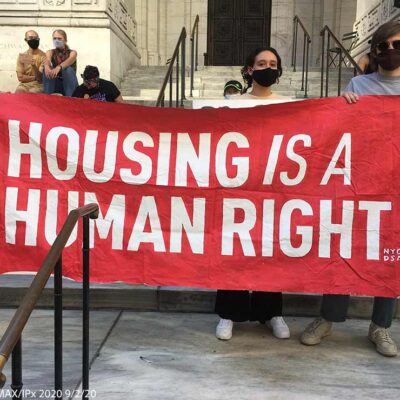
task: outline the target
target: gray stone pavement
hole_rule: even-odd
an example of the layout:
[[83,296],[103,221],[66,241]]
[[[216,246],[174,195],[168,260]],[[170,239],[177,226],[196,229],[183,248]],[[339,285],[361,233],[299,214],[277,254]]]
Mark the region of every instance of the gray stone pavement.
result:
[[[99,352],[91,367],[91,389],[96,390],[96,399],[185,400],[230,399],[234,400],[289,399],[400,399],[400,358],[385,358],[376,353],[366,337],[369,321],[352,319],[343,324],[336,324],[334,334],[317,347],[305,347],[298,342],[299,334],[311,318],[286,317],[293,336],[288,340],[277,340],[266,327],[255,323],[241,323],[235,325],[233,338],[228,342],[218,341],[213,334],[218,320],[214,314],[144,312],[93,311],[91,315],[91,351],[92,357]],[[24,335],[24,387],[37,390],[51,387],[53,377],[52,312],[44,310],[35,311]],[[64,332],[64,343],[66,350],[64,361],[65,388],[75,388],[80,382],[80,361],[81,357],[80,338],[81,315],[79,311],[65,311]],[[2,309],[0,313],[0,334],[2,334],[13,311]],[[392,330],[393,336],[400,344],[400,321],[395,321]],[[7,369],[7,379],[11,378]]]

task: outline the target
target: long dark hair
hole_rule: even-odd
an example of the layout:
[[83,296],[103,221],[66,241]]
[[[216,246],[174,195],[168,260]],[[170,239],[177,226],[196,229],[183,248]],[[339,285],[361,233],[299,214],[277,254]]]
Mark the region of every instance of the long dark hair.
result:
[[380,43],[385,41],[392,36],[396,35],[396,34],[400,33],[400,21],[394,21],[394,20],[386,23],[380,26],[373,35],[371,41],[371,52],[373,56],[376,56],[377,52],[376,53],[377,45]]
[[269,51],[275,55],[277,59],[277,68],[279,72],[279,78],[282,74],[282,63],[281,58],[276,49],[269,47],[260,47],[252,51],[246,58],[244,66],[241,69],[241,74],[247,86],[243,91],[243,93],[246,93],[248,89],[252,86],[253,78],[248,72],[248,67],[252,68],[255,63],[255,59],[257,55],[264,51]]

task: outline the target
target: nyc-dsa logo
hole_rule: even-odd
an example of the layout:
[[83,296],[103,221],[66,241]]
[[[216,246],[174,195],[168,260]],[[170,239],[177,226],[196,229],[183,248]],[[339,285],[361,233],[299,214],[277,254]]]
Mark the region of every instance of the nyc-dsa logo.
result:
[[399,262],[400,260],[400,248],[384,248],[383,253],[384,254],[383,259],[384,261],[395,262]]

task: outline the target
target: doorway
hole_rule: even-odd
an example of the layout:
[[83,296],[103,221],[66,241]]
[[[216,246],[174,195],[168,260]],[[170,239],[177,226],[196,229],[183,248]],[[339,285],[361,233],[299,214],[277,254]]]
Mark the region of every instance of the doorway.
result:
[[271,8],[272,0],[208,0],[208,23],[207,46],[207,57],[206,64],[223,66],[242,65],[247,54],[252,50],[258,47],[264,46],[268,46],[270,42],[271,20]]

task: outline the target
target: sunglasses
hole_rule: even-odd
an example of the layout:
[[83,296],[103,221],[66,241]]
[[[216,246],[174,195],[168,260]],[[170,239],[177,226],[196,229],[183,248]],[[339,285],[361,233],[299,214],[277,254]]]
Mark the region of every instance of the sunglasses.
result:
[[390,48],[390,44],[392,44],[392,47],[397,50],[400,50],[400,40],[394,40],[396,41],[388,42],[382,42],[378,44],[377,45],[377,49],[381,51],[384,51],[389,49]]

